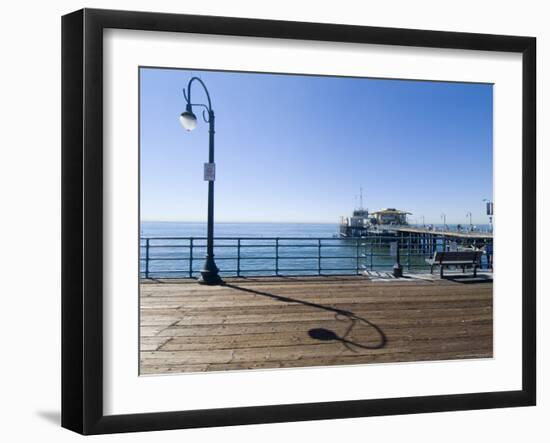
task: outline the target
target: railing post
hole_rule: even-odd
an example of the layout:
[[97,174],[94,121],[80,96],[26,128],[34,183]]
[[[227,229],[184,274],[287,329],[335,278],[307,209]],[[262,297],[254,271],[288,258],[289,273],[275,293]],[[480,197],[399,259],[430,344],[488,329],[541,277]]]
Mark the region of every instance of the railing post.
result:
[[276,240],[275,249],[276,254],[275,259],[275,273],[278,277],[279,273],[279,239],[277,236]]
[[411,236],[409,233],[408,240],[408,248],[407,265],[407,269],[410,270],[411,264]]
[[319,239],[318,237],[318,256],[317,254],[318,261],[317,259],[318,263],[317,269],[318,271],[318,275],[321,275],[321,246],[322,246],[320,237]]
[[192,278],[193,268],[193,246],[194,246],[193,242],[193,238],[191,237],[189,240],[189,278]]
[[148,237],[146,240],[146,245],[145,264],[145,278],[148,279],[149,277],[149,254],[150,240]]
[[[395,253],[396,251],[395,263],[393,267],[393,275],[398,278],[399,278],[403,276],[403,269],[400,262],[400,245],[399,238],[395,243],[396,249]],[[391,245],[390,247],[390,252],[391,250]]]
[[241,245],[241,239],[239,238],[237,242],[237,277],[240,277],[240,263]]
[[356,240],[356,273],[358,276],[359,272],[359,254],[360,238],[359,238],[357,239]]
[[374,249],[372,240],[371,239],[370,246],[370,269],[372,272],[373,268],[373,249]]

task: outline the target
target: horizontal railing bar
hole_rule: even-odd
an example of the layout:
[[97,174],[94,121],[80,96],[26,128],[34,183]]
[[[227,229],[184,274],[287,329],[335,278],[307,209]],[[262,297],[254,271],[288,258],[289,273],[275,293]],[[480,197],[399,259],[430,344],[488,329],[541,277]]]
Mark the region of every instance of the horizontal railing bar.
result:
[[[147,260],[149,261],[189,261],[189,258],[187,257],[151,257]],[[148,259],[144,258],[139,259],[142,260],[146,260]]]
[[[288,245],[284,244],[279,244],[279,248],[317,248],[319,244],[292,244]],[[192,246],[189,244],[181,245],[183,244],[166,244],[158,245],[150,244],[149,248],[160,248],[173,247],[188,248]],[[275,248],[277,244],[241,244],[241,247],[246,248],[254,248],[258,247],[271,248]],[[322,248],[352,248],[356,245],[328,245],[322,244]],[[238,244],[215,244],[215,247],[227,247],[236,248]],[[206,244],[202,245],[193,244],[193,247],[206,248]],[[147,245],[140,245],[141,248],[145,248]]]
[[[287,240],[306,241],[315,241],[319,240],[326,241],[344,241],[352,242],[369,240],[390,239],[402,239],[398,236],[383,236],[375,235],[374,236],[347,238],[343,237],[237,237],[239,236],[231,237],[214,237],[214,240],[220,240],[235,241],[240,240],[253,241],[277,241],[275,240],[283,241]],[[191,236],[187,237],[140,237],[140,241],[153,240],[163,241],[168,240],[188,240],[192,239],[197,240],[207,240],[207,237],[196,237]],[[404,237],[406,240],[408,237]]]
[[[241,244],[241,248],[275,248],[276,244],[260,245],[251,245]],[[238,244],[226,245],[215,244],[214,247],[216,248],[221,247],[225,247],[236,248]],[[206,246],[198,245],[193,245],[196,247],[204,247]]]
[[[190,257],[152,257],[147,260],[151,261],[190,261]],[[279,257],[279,260],[318,260],[318,256],[303,256],[301,257]],[[268,257],[241,257],[240,260],[274,260],[277,258],[270,256]],[[320,260],[352,259],[357,258],[352,256],[344,257],[338,257],[322,256]],[[215,256],[215,260],[236,260],[239,258],[237,256],[225,257]],[[389,259],[393,259],[395,258],[387,255],[373,255],[373,257],[385,257]],[[205,257],[203,256],[194,256],[192,260],[197,260]],[[422,257],[424,256],[415,255],[411,254],[411,257]],[[144,261],[148,258],[140,258],[139,261]]]
[[[190,244],[186,244],[184,245],[180,244],[176,244],[156,245],[150,244],[149,247],[150,249],[155,248],[190,248],[191,246]],[[139,246],[143,248],[147,247],[144,245]]]
[[[182,274],[183,278],[189,278],[189,270],[167,270],[165,271],[149,271],[150,276],[156,275],[175,274]],[[276,275],[275,271],[267,271],[263,269],[249,269],[251,270],[241,269],[240,272],[243,275],[258,272],[257,276],[274,276]],[[289,273],[296,272],[307,272],[310,274],[301,274],[304,275],[320,275],[317,269],[293,269],[279,269],[279,275],[281,275],[285,272]],[[356,267],[352,268],[321,268],[321,275],[325,273],[338,271],[356,274]],[[237,270],[220,270],[219,274],[235,274]],[[383,268],[386,269],[391,269],[393,265],[383,265],[376,267],[379,269]],[[194,270],[192,274],[197,275],[201,274],[199,270]],[[145,275],[145,271],[140,271],[140,275]],[[361,273],[365,271],[360,270]]]
[[[138,260],[143,261],[147,260],[152,261],[190,261],[190,257],[150,257],[149,259],[142,257]],[[279,260],[317,260],[318,256],[298,256],[296,257],[279,257]],[[273,256],[260,256],[256,257],[241,257],[240,260],[274,260],[277,258]],[[351,259],[355,259],[355,256],[340,256],[336,257],[326,256],[322,256],[321,260]],[[215,260],[237,260],[238,256],[223,257],[215,256]],[[373,257],[378,257],[395,258],[388,255],[380,255],[382,254],[374,255],[373,253]],[[426,256],[422,254],[410,254],[411,257]],[[193,256],[193,260],[204,258],[204,256]],[[369,255],[362,257],[371,257]]]
[[[149,247],[150,249],[157,248],[190,248],[190,245],[150,245]],[[279,245],[279,249],[291,247],[298,248],[317,248],[319,245],[295,245],[291,246],[285,245]],[[241,245],[241,248],[275,248],[275,245]],[[329,248],[347,248],[351,249],[355,247],[355,245],[351,246],[346,245],[332,246],[322,245],[322,249]],[[238,245],[215,245],[214,248],[236,248]],[[207,245],[193,245],[193,248],[205,249]],[[146,248],[146,246],[142,244],[141,248]],[[412,247],[409,249],[421,249]],[[359,245],[362,246],[367,246],[365,245]],[[389,246],[385,249],[389,248]]]
[[318,257],[316,256],[301,256],[291,257],[283,256],[279,256],[279,260],[291,260],[295,259],[304,260],[318,260]]
[[[321,258],[351,258],[355,259],[357,257],[354,255],[322,255]],[[390,254],[371,253],[373,254],[367,253],[367,254],[363,253],[359,256],[363,258],[366,257],[370,257],[371,255],[374,257],[390,257]],[[419,252],[412,252],[407,255],[420,257],[421,256],[433,256],[433,252],[425,252],[427,253]],[[279,255],[279,258],[294,258],[294,256],[286,255]],[[304,256],[304,258],[318,258],[318,255],[312,255],[310,256]],[[270,257],[275,259],[275,256],[265,256],[266,258]],[[193,257],[197,257],[197,255],[193,254]],[[198,255],[199,258],[204,255]]]
[[[347,241],[351,242],[362,241],[376,241],[382,239],[393,239],[406,242],[410,239],[407,235],[403,237],[390,235],[389,236],[377,235],[372,236],[358,237],[348,237],[350,238],[342,237],[237,237],[239,236],[231,237],[214,237],[215,240],[221,240],[234,241],[238,240],[255,241],[273,241],[278,240],[283,241],[287,240],[306,241],[320,240],[325,241]],[[197,240],[207,240],[207,237],[198,237],[191,236],[187,237],[140,237],[140,241],[153,240],[163,241],[170,240],[188,240],[192,239]],[[442,238],[442,236],[438,236],[438,238]],[[419,237],[419,240],[424,238]],[[474,238],[467,238],[471,240]],[[411,237],[418,238],[413,236]]]
[[[297,245],[288,245],[280,244],[279,247],[280,249],[285,248],[316,248],[319,246],[317,244]],[[190,248],[190,245],[150,245],[149,247],[150,249],[157,248]],[[241,248],[275,248],[276,246],[274,243],[269,245],[241,245]],[[355,247],[355,245],[322,245],[322,248],[347,248],[351,249]],[[236,248],[238,245],[225,245],[215,244],[214,247],[217,248]],[[204,245],[193,245],[193,248],[206,248],[206,244]],[[146,245],[141,245],[140,247],[145,249]]]
[[[242,262],[248,260],[259,260],[274,261],[276,257],[242,257],[241,255],[240,260]],[[238,258],[237,256],[233,257],[220,257],[216,256],[215,259],[218,260],[218,259],[225,260],[237,260]]]
[[[149,274],[155,274],[174,273],[183,273],[188,274],[189,270],[187,269],[185,270],[158,270],[160,271],[149,270]],[[139,271],[143,273],[145,272],[141,271]],[[197,273],[201,271],[196,271]]]
[[[372,269],[371,269],[369,264],[365,265],[364,264],[360,266],[362,269],[367,270],[376,270],[379,268],[393,268],[394,265],[389,263],[384,263],[386,264],[381,264],[377,265]],[[425,268],[425,266],[411,264],[409,267],[411,268],[416,267],[420,267]],[[403,266],[407,266],[406,262]],[[429,270],[429,265],[428,267],[428,272]]]
[[[241,237],[237,236],[231,237],[221,237],[215,236],[213,240],[233,240],[235,241],[241,239],[241,240],[270,241],[279,239],[280,240],[289,240],[308,241],[322,239],[320,240],[333,241],[344,241],[348,240],[355,241],[356,239],[347,238],[331,237]],[[140,237],[140,240],[145,241],[146,239],[155,240],[187,240],[192,238],[195,240],[207,240],[207,237],[199,237],[190,236],[186,237]],[[367,238],[366,236],[361,238]]]
[[[387,254],[372,254],[368,253],[366,254],[361,254],[362,259],[363,258],[376,257],[381,257],[396,258]],[[429,257],[433,257],[433,253],[412,253],[408,254],[405,255],[420,257],[424,256]]]
[[[317,259],[320,257],[316,256],[279,256],[279,259],[287,260],[298,259]],[[155,260],[189,260],[189,257],[173,258],[175,257],[150,257],[149,259],[150,261]],[[320,259],[355,259],[357,256],[321,256]],[[260,256],[256,257],[241,257],[241,260],[254,259],[269,259],[273,260],[276,259],[276,256]],[[433,256],[433,254],[411,253],[410,256],[413,257]],[[237,255],[228,257],[223,257],[216,255],[215,258],[218,259],[238,259]],[[395,258],[387,254],[372,254],[373,257],[380,257]],[[367,258],[371,256],[371,254],[362,254],[360,258]],[[204,258],[203,254],[199,256],[193,255],[194,258]],[[140,260],[147,260],[143,256]]]
[[[278,270],[289,272],[299,271],[318,272],[318,268],[281,268]],[[188,274],[190,270],[186,269],[184,270],[150,270],[149,272],[150,274],[167,273],[177,273],[179,272]],[[354,271],[357,269],[355,267],[343,268],[322,268],[321,271],[333,271],[337,270],[350,271]],[[271,272],[275,273],[275,271],[267,271],[264,269],[243,269],[241,268],[240,272]],[[236,272],[236,269],[220,269],[219,272],[232,273]],[[194,270],[193,273],[200,273],[200,270]],[[140,271],[140,273],[144,273],[144,271]],[[391,264],[386,266],[392,266]]]
[[[280,268],[279,271],[286,272],[301,272],[305,271],[310,272],[317,274],[318,274],[319,271],[316,267],[315,269],[309,268],[290,268],[284,269],[286,268]],[[351,268],[321,268],[321,273],[325,271],[334,271],[338,270],[345,271],[356,271],[355,267]]]
[[[190,261],[190,257],[150,257],[149,259],[142,257],[139,260],[144,261],[148,260],[151,261]],[[285,257],[280,256],[279,260],[316,260],[320,257],[314,256],[307,256]],[[266,256],[262,257],[241,257],[240,260],[274,260],[277,258],[273,256]],[[327,256],[320,256],[321,260],[344,259],[356,259],[356,256],[339,256],[335,257]],[[236,260],[239,258],[237,256],[225,257],[215,256],[215,260]],[[394,258],[387,255],[374,255],[373,253],[373,257],[381,257]],[[194,261],[196,259],[204,258],[203,256],[193,256]],[[410,257],[417,256],[424,256],[419,254],[412,255],[411,253]],[[371,257],[369,255],[362,257]]]
[[[390,242],[375,242],[359,243],[355,242],[351,243],[347,242],[346,243],[332,244],[321,243],[322,246],[328,248],[346,248],[344,247],[353,248],[358,244],[362,246],[367,246],[390,247]],[[286,244],[282,242],[278,243],[280,247],[290,248],[294,247],[298,248],[307,247],[318,247],[318,239],[314,242],[304,243],[292,243]],[[150,243],[150,247],[154,247],[158,248],[165,247],[190,247],[191,243],[159,243],[161,244]],[[273,242],[274,243],[241,243],[241,247],[275,247],[277,243]],[[236,247],[238,243],[226,243],[223,240],[215,239],[215,245],[230,247]],[[201,243],[197,243],[194,238],[194,246],[205,247],[208,242]],[[140,244],[140,248],[145,248],[147,244]],[[404,243],[400,243],[400,245],[409,245],[405,241]],[[411,246],[418,246],[420,245],[411,244]]]
[[353,256],[322,256],[319,258],[324,259],[354,259],[354,261],[357,257],[355,255]]

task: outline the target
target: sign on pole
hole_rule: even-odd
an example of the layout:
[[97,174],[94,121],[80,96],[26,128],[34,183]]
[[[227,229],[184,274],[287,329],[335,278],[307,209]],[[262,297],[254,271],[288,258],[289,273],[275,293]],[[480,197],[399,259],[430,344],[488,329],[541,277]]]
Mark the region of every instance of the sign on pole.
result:
[[207,181],[215,181],[215,163],[204,163],[204,180]]
[[493,214],[493,202],[488,202],[487,201],[486,206],[487,215],[492,216]]

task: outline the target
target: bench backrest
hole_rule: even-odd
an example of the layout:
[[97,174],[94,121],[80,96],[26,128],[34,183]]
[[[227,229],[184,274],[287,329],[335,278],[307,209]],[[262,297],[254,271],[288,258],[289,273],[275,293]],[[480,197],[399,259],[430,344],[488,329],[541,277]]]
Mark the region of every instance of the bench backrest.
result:
[[444,252],[435,252],[434,256],[433,261],[438,263],[442,262],[463,261],[471,262],[473,263],[480,260],[483,251],[446,251]]

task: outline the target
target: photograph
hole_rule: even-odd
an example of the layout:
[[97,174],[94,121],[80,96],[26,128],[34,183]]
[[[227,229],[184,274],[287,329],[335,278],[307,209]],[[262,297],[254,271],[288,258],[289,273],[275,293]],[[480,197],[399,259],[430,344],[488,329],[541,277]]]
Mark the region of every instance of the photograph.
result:
[[493,235],[495,226],[493,180],[493,83],[434,81],[423,79],[349,77],[293,73],[206,70],[195,67],[139,66],[139,218],[139,326],[139,376],[193,373],[443,361],[493,358],[493,282],[494,264]]
[[[415,432],[431,442],[444,434],[463,442],[469,435],[448,430],[479,428],[486,439],[540,430],[539,404],[537,306],[544,249],[537,234],[542,212],[537,207],[542,176],[537,158],[537,77],[542,21],[533,29],[516,13],[494,20],[494,7],[467,16],[440,14],[437,26],[405,8],[389,8],[391,20],[361,15],[332,5],[328,15],[293,3],[287,15],[263,15],[232,7],[223,11],[163,11],[84,8],[62,15],[61,32],[61,119],[61,212],[60,272],[47,272],[61,286],[61,303],[32,308],[49,325],[61,316],[60,352],[42,351],[61,360],[61,427],[85,435],[157,431],[171,431],[195,428],[262,427],[279,423],[289,434],[270,434],[274,441],[359,434],[348,426],[368,422],[369,437],[393,440]],[[12,341],[30,356],[25,367],[35,370],[40,355],[21,345],[37,341],[16,337]],[[42,207],[23,199],[34,225]],[[28,274],[29,247],[20,249],[27,255],[14,261]],[[503,426],[523,415],[525,427]],[[28,162],[26,166],[52,169],[43,162]],[[334,15],[337,11],[348,13],[349,20]],[[468,426],[455,426],[468,415]]]

